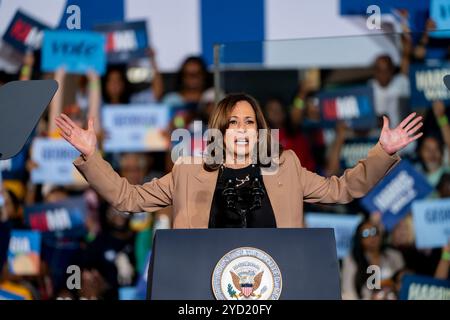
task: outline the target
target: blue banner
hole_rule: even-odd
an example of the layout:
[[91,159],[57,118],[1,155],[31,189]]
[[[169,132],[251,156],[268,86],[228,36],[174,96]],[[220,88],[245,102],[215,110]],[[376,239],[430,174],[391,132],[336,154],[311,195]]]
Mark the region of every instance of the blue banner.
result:
[[436,279],[431,277],[425,276],[408,275],[404,275],[402,279],[402,285],[399,296],[400,300],[450,300],[450,281]]
[[346,121],[350,127],[359,129],[372,128],[376,126],[376,117],[374,111],[373,89],[369,86],[362,87],[357,87],[333,90],[327,91],[323,91],[318,95],[322,121],[326,124],[330,125],[334,125],[336,121]]
[[6,31],[3,36],[3,40],[10,45],[19,51],[23,53],[30,49],[33,50],[39,49],[41,47],[43,35],[44,30],[49,28],[49,27],[34,19],[29,16],[18,10],[12,20]]
[[147,55],[146,51],[149,46],[147,31],[146,21],[138,21],[134,22],[122,22],[99,25],[93,29],[103,34],[106,40],[106,45],[105,49],[107,54],[108,62],[111,63],[127,63],[132,59],[144,57]]
[[305,223],[308,228],[332,228],[334,229],[338,259],[344,259],[350,252],[352,243],[352,239],[358,225],[362,221],[362,216],[352,215],[333,214],[319,213],[306,213],[305,218]]
[[446,63],[440,63],[431,65],[415,64],[410,66],[410,73],[409,75],[411,87],[411,108],[430,108],[433,101],[440,100],[444,101],[446,105],[450,105],[450,92],[446,87],[443,81],[444,76],[450,74],[450,64]]
[[40,271],[41,234],[38,231],[11,230],[8,252],[8,262],[9,272],[15,275],[38,275]]
[[100,75],[104,74],[106,66],[105,39],[103,35],[98,33],[81,31],[45,31],[44,36],[42,50],[42,70],[46,72],[52,72],[63,66],[68,73],[83,74],[90,70],[94,70]]
[[102,128],[106,131],[106,136],[103,146],[105,152],[133,152],[156,151],[164,151],[168,150],[170,141],[165,132],[168,128],[171,112],[168,106],[160,104],[150,104],[146,105],[133,105],[111,106],[107,105],[102,108]]
[[73,162],[81,153],[78,151],[64,139],[41,138],[37,138],[33,141],[31,153],[31,158],[38,166],[31,171],[31,181],[34,183],[51,183],[59,185],[78,184],[86,184],[85,180],[73,165]]
[[378,140],[378,137],[374,137],[372,138],[355,138],[346,140],[343,146],[340,154],[340,158],[341,168],[345,169],[354,167],[360,159],[366,158],[370,149],[375,146]]
[[388,175],[383,178],[365,197],[361,199],[361,204],[370,212],[380,211],[382,215],[382,221],[388,231],[392,230],[399,221],[410,211],[412,202],[415,200],[424,198],[434,190],[428,183],[424,176],[417,172],[413,166],[407,160],[403,160],[390,171]]
[[63,201],[52,203],[42,203],[30,206],[24,208],[25,219],[27,224],[31,229],[43,232],[49,232],[69,236],[83,236],[86,230],[85,226],[87,207],[85,199],[82,197],[74,197]]
[[450,241],[450,199],[434,199],[428,200],[414,201],[412,205],[413,217],[416,239],[416,247],[420,249],[431,248],[439,248],[445,246]]

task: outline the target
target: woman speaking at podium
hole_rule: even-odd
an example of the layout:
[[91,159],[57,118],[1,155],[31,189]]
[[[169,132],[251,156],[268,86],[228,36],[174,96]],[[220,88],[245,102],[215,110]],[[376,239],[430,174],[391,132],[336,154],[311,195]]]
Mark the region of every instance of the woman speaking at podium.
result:
[[[181,157],[175,164],[171,172],[159,179],[140,185],[132,185],[124,178],[119,176],[96,148],[97,142],[92,119],[88,120],[88,127],[85,131],[64,114],[57,117],[56,122],[62,136],[82,154],[73,163],[89,183],[102,197],[119,211],[130,212],[156,211],[167,206],[173,205],[173,228],[282,227],[303,227],[303,202],[316,203],[345,203],[365,195],[400,159],[396,152],[423,135],[417,132],[422,125],[421,118],[412,113],[394,129],[390,129],[388,120],[385,116],[379,142],[370,150],[366,159],[360,160],[356,166],[345,171],[341,177],[334,176],[326,178],[305,169],[293,151],[276,148],[270,133],[265,135],[260,132],[270,132],[260,107],[254,98],[245,94],[230,94],[219,102],[210,118],[208,126],[214,132],[222,134],[223,139],[209,139],[207,150],[216,150],[196,161],[192,158]],[[254,150],[265,146],[270,162],[262,161],[260,153]]]

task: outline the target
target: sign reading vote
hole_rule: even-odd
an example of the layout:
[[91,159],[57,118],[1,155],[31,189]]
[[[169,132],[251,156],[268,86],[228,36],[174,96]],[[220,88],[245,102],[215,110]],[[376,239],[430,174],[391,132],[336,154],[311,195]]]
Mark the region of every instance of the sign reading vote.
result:
[[52,203],[43,203],[25,207],[25,217],[27,223],[31,229],[43,232],[57,232],[76,229],[84,229],[86,213],[86,203],[83,197],[75,197],[63,201]]
[[345,169],[354,167],[360,159],[366,158],[370,149],[375,146],[379,138],[355,138],[346,140],[344,146],[343,144],[342,150],[340,156],[341,167]]
[[426,276],[406,275],[402,279],[402,285],[399,296],[400,300],[450,300],[450,281],[446,280],[442,280]]
[[146,21],[138,21],[134,22],[122,22],[100,25],[97,26],[93,29],[104,34],[106,41],[106,50],[109,63],[126,63],[131,59],[143,57],[146,55],[146,51],[148,47],[148,41]]
[[6,31],[3,36],[3,40],[10,45],[19,51],[25,53],[29,49],[35,50],[40,48],[41,46],[43,35],[44,30],[49,28],[49,27],[36,20],[25,14],[19,10],[16,13]]
[[54,71],[63,66],[68,73],[85,74],[88,70],[93,70],[100,74],[104,74],[106,66],[106,55],[104,49],[105,43],[105,39],[103,35],[98,33],[82,31],[45,31],[44,36],[42,50],[42,70],[48,72]]
[[414,201],[412,205],[413,216],[416,238],[416,247],[420,249],[442,247],[450,241],[450,199],[433,199],[431,200],[426,200]]
[[365,86],[363,87],[358,87],[342,89],[330,91],[325,91],[319,94],[319,102],[322,121],[332,123],[340,120],[348,122],[351,127],[356,128],[369,128],[375,125],[375,119],[373,103],[373,91],[371,87]]
[[444,76],[450,74],[450,64],[446,63],[444,64],[430,65],[416,64],[410,67],[411,98],[411,107],[416,108],[431,107],[433,101],[440,100],[444,101],[447,105],[450,104],[450,92],[446,87],[443,81]]
[[31,154],[31,158],[38,166],[31,171],[31,181],[34,183],[51,183],[60,185],[77,184],[82,184],[86,183],[84,179],[74,166],[72,162],[80,155],[80,152],[78,151],[64,139],[39,138],[35,138],[32,145]]
[[12,230],[9,243],[8,252],[8,262],[9,270],[12,274],[19,275],[35,275],[39,274],[40,262],[41,236],[39,232],[26,230]]
[[421,174],[417,172],[409,162],[403,160],[391,170],[388,175],[381,180],[361,201],[361,204],[370,212],[378,211],[382,213],[382,221],[388,231],[392,230],[399,221],[410,211],[411,205],[414,200],[421,199],[427,196],[433,190],[426,180]]
[[170,120],[170,107],[160,104],[151,104],[147,105],[139,105],[117,106],[107,105],[102,108],[102,126],[106,132],[106,137],[104,141],[104,148],[105,152],[128,152],[151,151],[166,151],[169,147],[169,140],[167,136],[164,132],[167,128]]
[[345,258],[350,252],[352,240],[354,234],[357,226],[361,222],[362,218],[361,216],[353,215],[330,214],[320,213],[307,213],[305,216],[305,220],[307,227],[316,228],[334,228],[335,236],[336,240],[337,254],[338,258],[341,259]]

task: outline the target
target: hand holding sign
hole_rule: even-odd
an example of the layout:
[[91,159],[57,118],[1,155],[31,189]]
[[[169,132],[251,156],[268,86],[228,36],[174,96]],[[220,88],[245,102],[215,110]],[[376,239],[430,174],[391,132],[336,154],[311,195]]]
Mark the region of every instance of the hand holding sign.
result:
[[88,157],[94,153],[96,149],[97,141],[96,134],[94,128],[94,118],[89,118],[88,122],[88,126],[87,130],[84,130],[77,125],[65,114],[61,114],[61,115],[55,118],[56,124],[61,131],[61,136],[71,144],[79,151],[84,155]]
[[424,134],[421,132],[415,135],[412,135],[417,132],[423,124],[421,121],[422,120],[422,116],[415,117],[416,113],[414,112],[404,119],[396,128],[392,129],[389,128],[389,119],[385,116],[383,116],[383,126],[379,140],[382,147],[388,154],[392,155],[405,147],[410,143],[421,137]]

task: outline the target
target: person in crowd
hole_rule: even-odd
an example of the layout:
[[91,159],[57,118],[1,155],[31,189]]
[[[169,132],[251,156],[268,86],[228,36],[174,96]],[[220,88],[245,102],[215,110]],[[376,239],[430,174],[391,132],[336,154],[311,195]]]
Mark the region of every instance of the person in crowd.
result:
[[315,170],[315,163],[308,140],[301,132],[300,128],[294,128],[290,121],[283,103],[282,103],[281,99],[275,98],[270,98],[266,103],[264,109],[268,123],[271,129],[279,129],[279,136],[280,144],[286,149],[292,149],[299,158],[303,166],[309,170]]
[[447,245],[442,248],[441,253],[441,258],[436,268],[436,270],[434,276],[435,278],[443,280],[450,280],[450,241]]
[[421,165],[418,169],[423,172],[432,187],[436,187],[441,177],[445,173],[450,172],[449,159],[444,156],[450,155],[450,126],[445,111],[445,107],[442,101],[435,101],[433,104],[433,113],[440,130],[438,133],[431,132],[423,136],[419,141],[417,146],[419,159]]
[[181,107],[187,104],[193,104],[198,105],[205,90],[207,90],[210,84],[209,75],[206,64],[202,58],[195,56],[191,56],[185,59],[177,73],[176,80],[175,90],[166,94],[162,99],[162,103],[175,107]]
[[344,259],[342,269],[342,295],[343,299],[371,299],[372,295],[368,281],[374,271],[368,270],[369,266],[375,266],[379,268],[381,280],[389,279],[396,272],[404,267],[404,261],[400,252],[394,249],[386,247],[383,241],[383,236],[378,225],[374,224],[371,220],[365,219],[357,227],[354,235],[351,253]]
[[83,260],[83,273],[85,277],[96,278],[96,281],[103,282],[104,291],[99,293],[99,298],[118,300],[118,291],[121,286],[132,286],[136,278],[134,248],[134,234],[129,227],[130,216],[119,212],[111,206],[108,206],[105,213],[101,215],[104,226],[98,236],[91,242],[87,246]]

